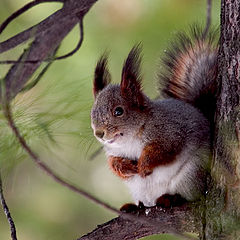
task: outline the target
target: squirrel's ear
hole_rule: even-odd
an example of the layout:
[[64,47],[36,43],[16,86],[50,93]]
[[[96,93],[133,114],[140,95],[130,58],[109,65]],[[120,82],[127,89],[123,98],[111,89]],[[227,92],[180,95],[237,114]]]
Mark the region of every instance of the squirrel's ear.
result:
[[140,107],[144,106],[144,96],[141,90],[141,77],[140,73],[141,61],[141,48],[140,43],[132,48],[127,58],[124,63],[122,71],[121,88],[121,93],[122,97],[126,99],[129,102],[138,107]]
[[96,97],[98,93],[110,83],[111,79],[110,73],[109,73],[107,65],[108,60],[106,55],[103,55],[98,61],[96,66],[95,71],[93,87],[93,91],[94,97]]

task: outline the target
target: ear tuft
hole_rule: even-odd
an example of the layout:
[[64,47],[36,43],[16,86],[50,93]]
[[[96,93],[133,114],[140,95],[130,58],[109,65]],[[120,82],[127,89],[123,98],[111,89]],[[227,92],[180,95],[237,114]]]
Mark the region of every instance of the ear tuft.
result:
[[97,63],[95,70],[94,80],[93,87],[93,92],[95,98],[99,92],[109,84],[111,80],[111,76],[108,70],[107,63],[108,65],[108,58],[106,54],[105,54],[101,56]]
[[137,43],[131,50],[127,58],[124,63],[122,71],[121,88],[121,94],[123,98],[130,102],[134,105],[138,107],[142,107],[144,104],[144,98],[143,94],[141,90],[141,79],[142,79],[140,74],[141,60],[141,45]]

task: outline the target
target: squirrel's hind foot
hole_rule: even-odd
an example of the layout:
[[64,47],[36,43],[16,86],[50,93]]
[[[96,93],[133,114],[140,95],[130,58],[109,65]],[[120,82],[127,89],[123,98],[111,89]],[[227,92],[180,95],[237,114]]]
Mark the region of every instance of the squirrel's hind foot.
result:
[[136,213],[141,210],[145,208],[142,202],[139,202],[139,205],[138,205],[131,203],[127,203],[123,205],[120,209],[121,212],[128,213]]
[[168,194],[165,194],[161,196],[156,200],[156,206],[164,208],[168,208],[173,207],[180,206],[187,202],[188,201],[179,194],[172,195]]

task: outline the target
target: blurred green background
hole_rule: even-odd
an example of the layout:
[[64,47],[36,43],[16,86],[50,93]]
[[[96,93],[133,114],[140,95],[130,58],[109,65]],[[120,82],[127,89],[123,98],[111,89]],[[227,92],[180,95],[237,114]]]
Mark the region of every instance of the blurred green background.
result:
[[[92,91],[92,80],[95,64],[100,55],[106,50],[110,52],[109,66],[114,81],[119,83],[122,64],[132,46],[141,41],[143,45],[143,71],[144,79],[143,86],[147,95],[154,97],[158,96],[156,76],[160,56],[178,31],[186,29],[193,23],[205,24],[206,1],[202,0],[99,0],[85,17],[84,22],[84,41],[80,51],[70,58],[55,62],[37,85],[28,92],[19,94],[12,104],[15,120],[22,133],[30,145],[40,157],[45,162],[60,175],[108,203],[118,208],[125,202],[131,202],[131,198],[124,184],[109,171],[104,154],[99,154],[95,159],[91,160],[91,156],[100,146],[94,138],[90,126],[90,110],[93,102]],[[46,240],[75,239],[97,227],[95,226],[112,219],[115,215],[54,182],[33,163],[20,147],[8,127],[0,110],[0,166],[3,177],[4,189],[6,198],[17,227],[17,233],[20,240]],[[35,7],[15,20],[0,36],[1,42],[32,25],[37,23],[61,7],[59,3],[47,3]],[[0,0],[0,22],[26,3],[28,0]],[[63,54],[75,48],[79,38],[79,30],[77,26],[63,42],[57,55]],[[0,240],[10,239],[9,227],[1,209],[0,212]],[[0,60],[9,59],[17,59],[22,50],[28,46],[29,42],[0,55]],[[212,18],[214,27],[219,25],[220,0],[213,1]],[[0,65],[0,78],[4,77],[10,66],[5,65]],[[147,239],[176,239],[176,237],[163,235],[151,237]],[[40,68],[35,75],[39,74]]]

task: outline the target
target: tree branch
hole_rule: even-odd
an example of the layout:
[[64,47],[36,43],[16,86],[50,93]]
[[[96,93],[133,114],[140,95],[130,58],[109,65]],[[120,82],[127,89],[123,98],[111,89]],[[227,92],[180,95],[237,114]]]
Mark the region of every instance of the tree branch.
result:
[[31,8],[39,4],[49,2],[62,2],[63,4],[63,0],[35,0],[31,2],[30,2],[21,8],[19,9],[7,18],[0,26],[0,35],[9,24],[11,22],[19,16]]
[[[11,49],[21,44],[29,39],[29,38],[36,37],[43,32],[52,27],[54,27],[54,21],[59,21],[59,19],[63,18],[63,16],[62,9],[57,11],[56,12],[44,20],[36,25],[27,29],[16,35],[0,43],[0,53],[2,53]],[[33,35],[34,32],[34,37]]]
[[0,198],[1,204],[7,219],[9,223],[11,232],[11,236],[12,240],[17,240],[17,237],[15,224],[12,218],[8,207],[4,197],[3,191],[2,180],[2,179],[0,174]]
[[[61,24],[62,21],[68,21],[69,17],[74,18],[75,18],[76,22],[74,23],[77,23],[80,16],[82,17],[86,14],[91,7],[97,0],[80,0],[75,3],[74,0],[65,0],[62,8],[51,15],[36,25],[31,27],[12,37],[2,42],[0,42],[0,53],[2,53],[11,49],[15,47],[33,37],[35,37],[35,38],[46,31],[50,31],[50,30],[55,28],[55,25],[59,25],[59,20]],[[8,21],[7,20],[1,24],[0,28],[2,32],[3,31],[7,25],[6,26],[6,21],[8,25]],[[80,13],[79,17],[76,16]],[[60,0],[58,1],[61,2]]]
[[[26,40],[34,35],[35,39],[28,51],[23,53],[19,60],[21,62],[24,58],[24,61],[32,61],[37,60],[37,63],[18,63],[14,64],[11,68],[7,74],[5,78],[6,86],[6,92],[7,100],[10,100],[15,97],[18,92],[22,89],[24,85],[32,75],[39,66],[42,61],[50,56],[56,48],[77,23],[81,23],[82,19],[87,12],[90,8],[97,0],[80,0],[76,1],[72,0],[66,0],[64,3],[63,8],[52,15],[45,20],[40,23],[36,26],[29,29],[19,34],[11,39],[4,42],[0,44],[0,51],[7,50],[21,43],[21,41]],[[1,94],[0,99],[1,101]]]
[[[167,209],[158,208],[154,207],[139,211],[136,215],[141,218],[146,220],[146,222],[154,222],[154,225],[145,224],[143,223],[141,224],[137,221],[129,220],[120,216],[108,222],[98,226],[97,228],[90,233],[79,238],[78,240],[96,240],[100,239],[104,240],[121,239],[131,240],[138,239],[142,237],[155,234],[166,233],[172,233],[167,230],[174,229],[179,232],[200,232],[201,228],[201,220],[194,217],[193,209],[196,207],[195,204],[189,203],[180,207],[176,207]],[[186,235],[184,237],[186,240]]]
[[43,60],[22,60],[6,60],[0,61],[0,64],[4,64],[23,63],[32,63],[45,62],[52,62],[56,60],[61,60],[69,57],[76,53],[80,48],[82,44],[84,36],[83,25],[83,19],[80,19],[79,25],[80,31],[80,37],[79,41],[77,45],[73,50],[68,53],[61,56],[48,58]]

